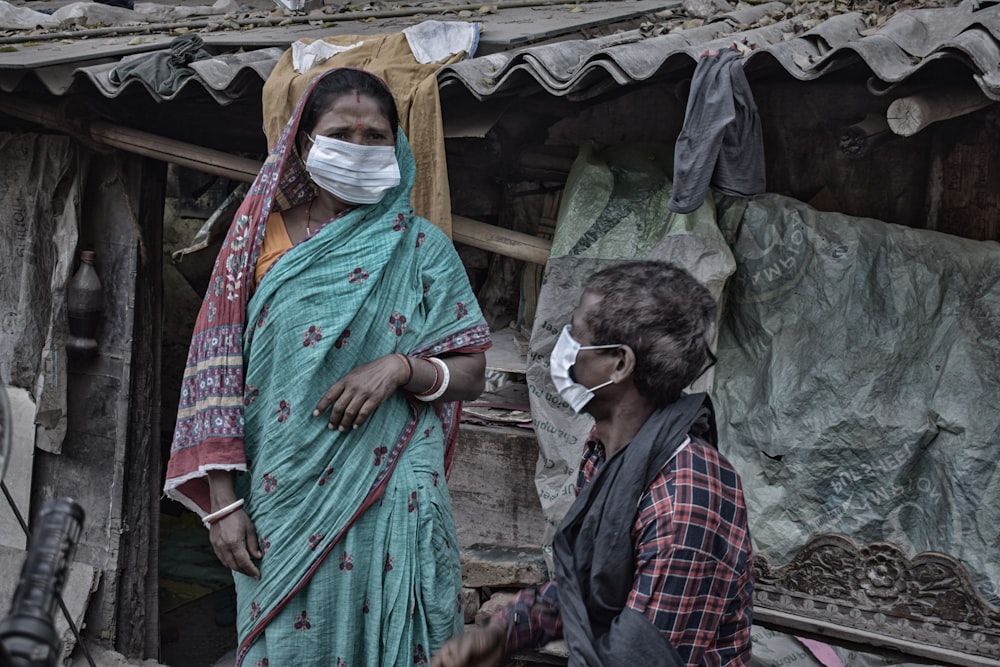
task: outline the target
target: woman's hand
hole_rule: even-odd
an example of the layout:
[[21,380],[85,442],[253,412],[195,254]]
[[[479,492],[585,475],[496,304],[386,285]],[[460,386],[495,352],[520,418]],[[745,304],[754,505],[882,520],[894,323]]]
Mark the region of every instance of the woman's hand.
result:
[[260,579],[260,572],[250,558],[260,559],[262,555],[254,525],[244,510],[239,509],[213,523],[210,530],[210,541],[217,556],[225,567],[256,579]]
[[352,369],[348,374],[330,386],[314,409],[313,416],[319,416],[330,409],[329,428],[344,431],[362,426],[374,411],[380,405],[405,382],[409,374],[405,361],[393,353]]
[[[252,521],[243,509],[238,509],[214,522],[210,529],[210,542],[219,560],[228,568],[254,578],[260,579],[260,573],[251,558],[262,559],[257,534]],[[214,469],[207,471],[210,494],[210,507],[213,512],[231,505],[235,502],[234,481],[234,471]]]
[[446,642],[431,660],[430,667],[497,667],[503,658],[504,646],[506,638],[506,629],[500,623],[491,623],[487,625],[472,628]]

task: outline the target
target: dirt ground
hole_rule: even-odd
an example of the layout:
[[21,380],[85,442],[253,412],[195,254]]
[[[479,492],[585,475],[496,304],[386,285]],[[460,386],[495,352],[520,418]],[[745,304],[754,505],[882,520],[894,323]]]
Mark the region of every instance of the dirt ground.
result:
[[[166,665],[162,665],[154,660],[130,661],[119,653],[105,649],[95,644],[88,643],[88,649],[96,667],[167,667]],[[68,667],[89,667],[89,663],[82,651],[78,648],[71,657]]]

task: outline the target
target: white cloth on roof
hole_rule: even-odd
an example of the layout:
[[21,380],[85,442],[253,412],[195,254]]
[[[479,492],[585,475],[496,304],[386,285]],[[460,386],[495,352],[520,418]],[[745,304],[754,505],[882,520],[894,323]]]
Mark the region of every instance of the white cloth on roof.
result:
[[317,40],[310,43],[297,41],[292,44],[292,61],[294,70],[300,74],[304,73],[338,54],[362,45],[364,41],[360,41],[350,45],[342,46],[334,44],[321,40]]
[[408,27],[403,30],[415,58],[421,64],[442,63],[451,56],[464,51],[468,57],[473,57],[478,45],[480,27],[477,22],[426,20],[416,25]]

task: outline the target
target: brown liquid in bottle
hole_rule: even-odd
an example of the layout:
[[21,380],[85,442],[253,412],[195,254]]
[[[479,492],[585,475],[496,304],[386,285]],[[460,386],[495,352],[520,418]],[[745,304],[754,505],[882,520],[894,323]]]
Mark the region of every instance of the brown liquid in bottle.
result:
[[103,308],[103,300],[102,287],[94,263],[96,255],[92,250],[81,251],[79,268],[69,282],[67,290],[67,302],[70,336],[67,342],[67,347],[70,351],[87,355],[97,354],[96,334]]

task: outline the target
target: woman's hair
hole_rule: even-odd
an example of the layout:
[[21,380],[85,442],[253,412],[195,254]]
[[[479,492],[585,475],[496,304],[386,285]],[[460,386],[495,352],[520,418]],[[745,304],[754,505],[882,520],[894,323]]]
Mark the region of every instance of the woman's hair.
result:
[[601,300],[590,311],[586,323],[592,335],[591,345],[626,344],[633,349],[636,359],[634,382],[639,392],[659,407],[678,399],[683,389],[697,378],[710,360],[714,361],[709,345],[714,328],[716,304],[709,291],[683,269],[665,262],[653,261],[633,261],[619,264],[593,274],[584,285],[585,290]]
[[388,121],[394,138],[396,134],[399,121],[397,108],[391,92],[382,80],[369,72],[352,68],[340,68],[329,72],[317,83],[307,103],[299,126],[300,130],[311,134],[321,115],[341,96],[347,94],[362,94],[373,98]]

